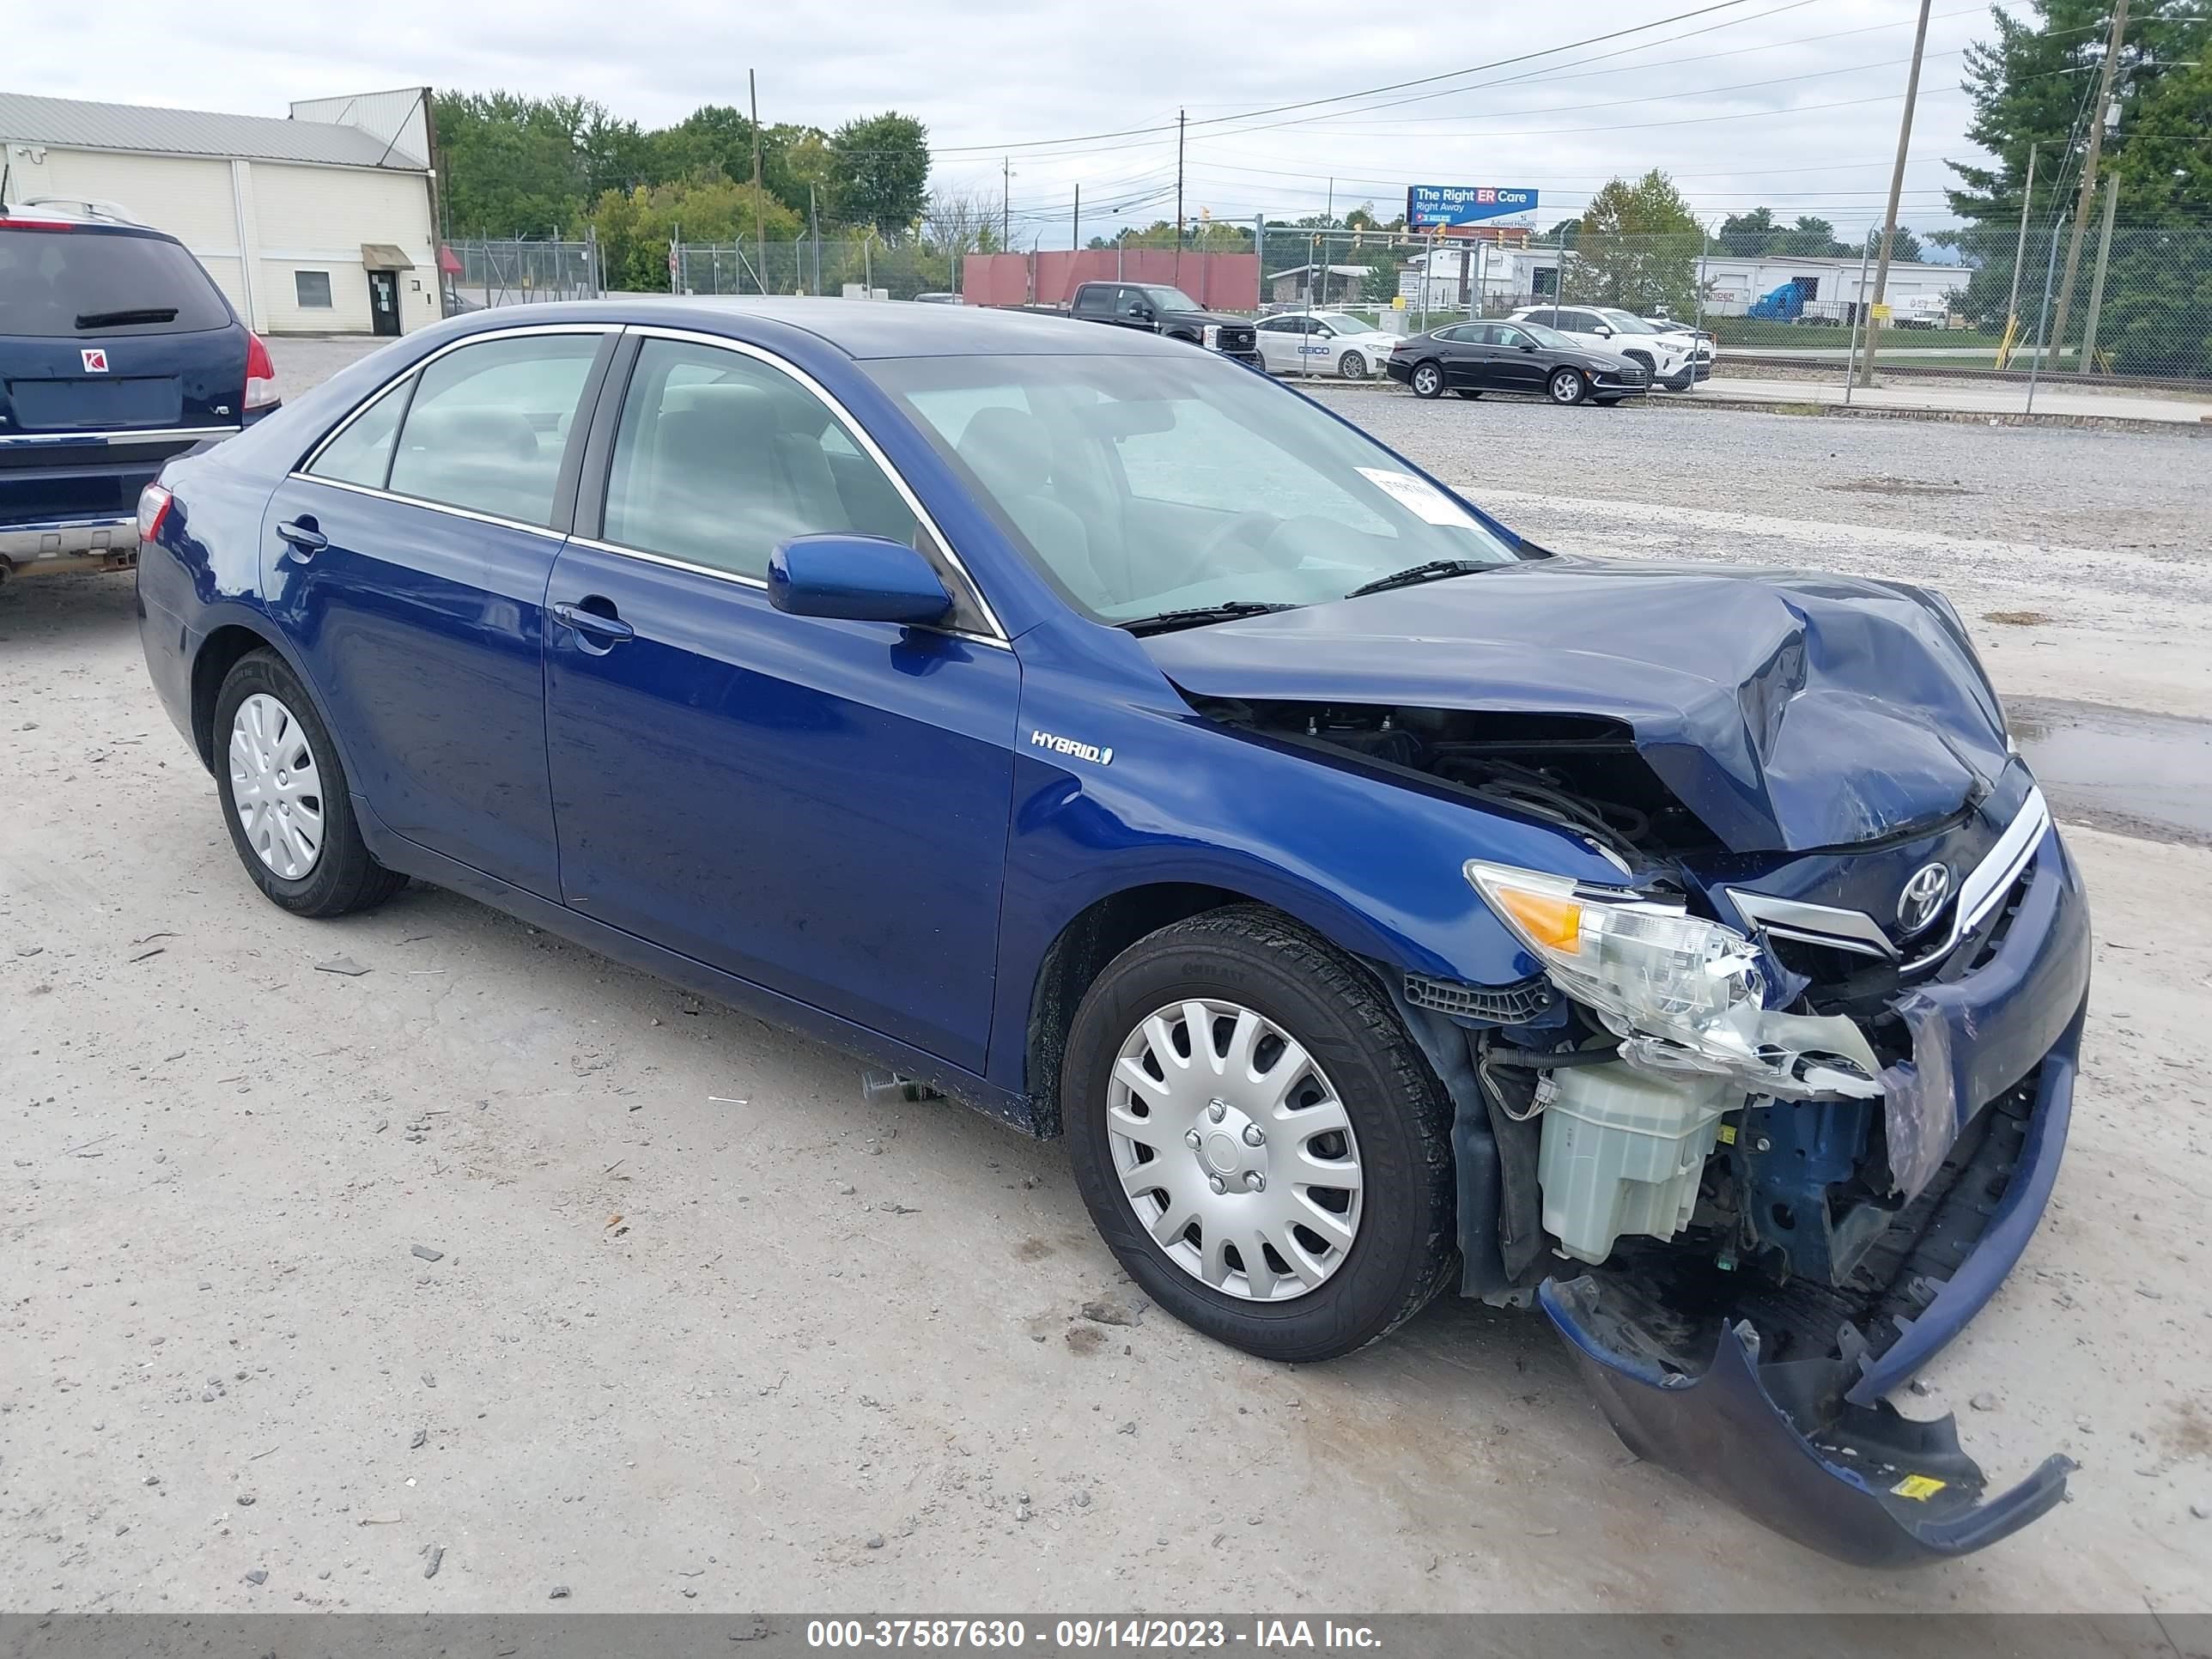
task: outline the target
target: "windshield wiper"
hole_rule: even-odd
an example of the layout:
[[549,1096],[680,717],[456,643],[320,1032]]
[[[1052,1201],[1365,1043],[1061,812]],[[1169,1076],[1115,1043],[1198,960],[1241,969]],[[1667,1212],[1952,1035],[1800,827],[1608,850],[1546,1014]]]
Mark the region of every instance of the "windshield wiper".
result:
[[1115,624],[1131,633],[1140,635],[1297,608],[1291,603],[1239,600],[1208,606],[1176,610],[1123,621]]
[[178,316],[177,307],[140,307],[78,313],[75,318],[75,326],[78,329],[169,322]]
[[1497,568],[1493,562],[1463,559],[1443,559],[1425,562],[1380,577],[1352,590],[1346,597],[1356,597],[1462,574],[1472,574]]

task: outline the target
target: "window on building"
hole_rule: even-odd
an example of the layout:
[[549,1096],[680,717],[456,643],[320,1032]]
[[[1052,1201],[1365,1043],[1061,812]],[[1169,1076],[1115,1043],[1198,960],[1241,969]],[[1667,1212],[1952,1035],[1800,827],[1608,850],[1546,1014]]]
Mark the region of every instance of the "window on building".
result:
[[296,301],[301,308],[331,309],[333,303],[331,274],[325,270],[302,270],[295,271]]

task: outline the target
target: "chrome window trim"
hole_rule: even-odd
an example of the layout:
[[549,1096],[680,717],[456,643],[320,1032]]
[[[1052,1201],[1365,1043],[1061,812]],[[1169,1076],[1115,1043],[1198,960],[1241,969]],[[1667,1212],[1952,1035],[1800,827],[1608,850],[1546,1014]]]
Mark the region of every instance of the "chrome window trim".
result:
[[[757,361],[792,379],[831,410],[890,483],[973,598],[990,631],[981,635],[951,629],[937,630],[1010,648],[1010,639],[988,599],[953,545],[861,422],[830,391],[795,363],[752,343],[709,332],[647,324],[629,325],[626,331],[641,338],[664,338],[726,350]],[[611,551],[629,554],[641,551],[621,544],[592,544]]]
[[198,440],[235,435],[244,429],[240,424],[186,428],[167,428],[90,432],[20,433],[0,434],[0,445],[103,447],[176,440]]
[[564,532],[544,525],[516,520],[446,503],[434,501],[346,481],[295,471],[288,476],[295,480],[420,508],[496,526],[528,532],[562,542],[570,538]]
[[[361,399],[339,423],[330,430],[292,470],[290,477],[306,477],[330,445],[391,390],[448,354],[470,345],[521,337],[580,334],[606,335],[622,333],[623,326],[617,322],[521,325],[469,333],[447,343],[396,373]],[[416,501],[420,498],[395,495],[394,499]],[[333,481],[318,477],[314,481],[325,483]],[[421,502],[424,505],[445,506],[441,503]]]
[[1872,918],[1861,912],[1785,898],[1742,889],[1729,888],[1728,895],[1740,913],[1757,927],[1775,936],[1832,947],[1888,960],[1897,957],[1897,950]]

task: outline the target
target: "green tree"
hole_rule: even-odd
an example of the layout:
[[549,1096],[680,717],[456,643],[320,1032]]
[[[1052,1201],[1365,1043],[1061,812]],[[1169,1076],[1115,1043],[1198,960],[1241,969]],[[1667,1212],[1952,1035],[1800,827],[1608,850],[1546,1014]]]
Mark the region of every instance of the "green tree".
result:
[[447,91],[434,94],[433,106],[441,167],[444,214],[453,234],[545,236],[557,229],[575,230],[584,216],[591,181],[584,147],[584,134],[608,120],[605,110],[590,100],[573,97],[532,98],[501,91],[476,94]]
[[1774,240],[1781,232],[1771,209],[1762,205],[1744,215],[1729,215],[1723,221],[1716,235],[1718,252],[1737,258],[1763,258],[1772,251]]
[[1696,262],[1705,243],[1704,229],[1666,173],[1655,168],[1633,183],[1616,177],[1597,193],[1582,218],[1573,247],[1576,257],[1567,279],[1577,299],[1595,300],[1642,313],[1666,306],[1678,312],[1695,308]]
[[596,205],[592,220],[600,243],[608,287],[620,291],[665,292],[669,287],[668,257],[671,240],[679,234],[686,243],[739,245],[748,259],[754,258],[757,200],[767,239],[771,244],[796,240],[801,231],[800,217],[784,204],[714,171],[703,170],[688,179],[605,193]]
[[921,219],[926,203],[930,161],[926,125],[915,118],[892,111],[878,115],[849,121],[838,128],[830,139],[830,173],[839,215],[848,225],[872,225],[879,235],[892,242],[904,239]]
[[1790,227],[1778,230],[1765,251],[1767,254],[1814,258],[1837,258],[1857,255],[1859,247],[1838,240],[1831,221],[1811,216],[1800,216]]

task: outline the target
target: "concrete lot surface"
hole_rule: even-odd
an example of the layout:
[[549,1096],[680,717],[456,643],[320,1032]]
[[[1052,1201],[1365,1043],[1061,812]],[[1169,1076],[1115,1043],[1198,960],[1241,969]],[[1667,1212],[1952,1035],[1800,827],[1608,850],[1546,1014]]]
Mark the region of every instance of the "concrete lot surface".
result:
[[[1871,1575],[1810,1556],[1622,1451],[1541,1320],[1448,1302],[1352,1360],[1292,1370],[1217,1347],[1141,1303],[1092,1234],[1058,1146],[1029,1143],[954,1105],[862,1101],[855,1061],[635,974],[465,900],[416,886],[376,914],[312,924],[262,902],[237,866],[203,773],[146,687],[127,579],[82,575],[0,586],[0,1592],[4,1610],[1152,1607],[2212,1611],[2212,850],[2073,825],[2098,918],[2097,988],[2070,1151],[2051,1209],[2018,1273],[1903,1409],[1958,1412],[1967,1446],[2000,1482],[2060,1449],[2082,1463],[2071,1501],[2016,1540],[1918,1576]],[[2157,441],[2094,434],[1470,404],[1344,393],[1346,410],[1559,549],[1803,562],[1931,580],[1955,593],[2007,693],[2210,714],[2201,622],[2209,604],[2203,495]]]

